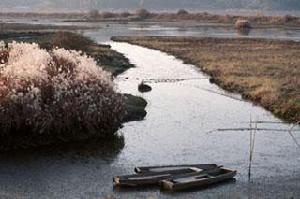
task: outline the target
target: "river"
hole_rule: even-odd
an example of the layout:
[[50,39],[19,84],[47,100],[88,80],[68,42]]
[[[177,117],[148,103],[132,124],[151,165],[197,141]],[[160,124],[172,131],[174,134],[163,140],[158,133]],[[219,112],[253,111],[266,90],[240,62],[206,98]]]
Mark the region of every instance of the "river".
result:
[[[117,77],[115,81],[120,92],[130,93],[144,97],[148,102],[147,110],[148,114],[144,121],[127,123],[119,131],[120,138],[115,141],[106,143],[96,142],[67,146],[60,149],[54,148],[4,154],[0,156],[0,196],[10,198],[102,198],[108,195],[113,195],[117,198],[145,198],[149,197],[160,198],[254,198],[262,197],[275,198],[297,197],[300,193],[300,157],[299,148],[290,134],[286,132],[275,132],[276,129],[288,129],[292,126],[284,123],[277,119],[269,112],[244,100],[238,95],[225,92],[215,85],[210,83],[208,77],[192,65],[185,64],[174,57],[162,52],[124,43],[105,41],[111,45],[113,49],[126,55],[136,67],[129,70]],[[112,179],[114,175],[128,174],[132,173],[135,166],[166,164],[186,164],[189,163],[216,163],[239,170],[236,181],[197,191],[174,194],[166,193],[156,189],[150,189],[122,190],[113,188]],[[268,122],[258,124],[258,128],[275,129],[274,131],[258,131],[256,135],[251,179],[248,181],[249,147],[249,132],[242,131],[219,132],[214,130],[221,128],[248,128],[250,120]],[[143,80],[148,80],[153,89],[151,93],[143,94],[138,93],[137,85]],[[85,33],[99,42],[104,42],[102,32],[93,30]],[[300,134],[294,133],[294,138],[300,141]]]

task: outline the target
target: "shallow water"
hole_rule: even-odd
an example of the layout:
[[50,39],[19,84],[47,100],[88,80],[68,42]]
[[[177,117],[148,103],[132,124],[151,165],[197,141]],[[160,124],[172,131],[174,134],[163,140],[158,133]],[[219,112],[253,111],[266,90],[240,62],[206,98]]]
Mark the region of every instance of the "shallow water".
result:
[[[4,154],[0,155],[0,197],[12,198],[101,198],[109,194],[113,194],[118,198],[145,198],[151,196],[162,198],[193,198],[208,197],[247,198],[254,197],[285,198],[300,195],[300,150],[287,132],[259,131],[256,135],[251,182],[248,181],[249,145],[249,132],[243,131],[208,133],[219,128],[234,128],[249,127],[249,119],[273,122],[281,122],[270,113],[261,108],[242,100],[239,95],[227,93],[210,83],[207,76],[193,66],[185,64],[180,60],[161,52],[123,43],[110,42],[113,49],[125,54],[136,67],[129,70],[115,79],[120,91],[140,95],[146,99],[149,103],[147,107],[148,114],[144,121],[127,123],[118,133],[123,136],[107,143],[94,141],[62,147]],[[112,176],[132,173],[134,166],[140,165],[167,164],[185,164],[187,163],[216,163],[237,169],[239,173],[235,182],[226,183],[216,187],[198,191],[176,194],[164,193],[156,189],[136,190],[114,190],[112,184]],[[127,25],[111,25],[105,30],[95,30],[84,33],[99,42],[107,41],[111,35],[126,35],[130,29]],[[173,34],[190,35],[189,31],[174,30],[174,28],[166,28],[155,25],[148,30],[137,30],[138,26],[133,26],[131,34],[169,35]],[[145,78],[152,87],[154,91],[142,95],[137,92],[137,85]],[[282,123],[271,123],[269,124],[258,124],[258,128],[289,129],[291,125]],[[300,140],[300,134],[294,133],[295,139]],[[219,32],[214,29],[207,32],[210,36],[212,31]]]

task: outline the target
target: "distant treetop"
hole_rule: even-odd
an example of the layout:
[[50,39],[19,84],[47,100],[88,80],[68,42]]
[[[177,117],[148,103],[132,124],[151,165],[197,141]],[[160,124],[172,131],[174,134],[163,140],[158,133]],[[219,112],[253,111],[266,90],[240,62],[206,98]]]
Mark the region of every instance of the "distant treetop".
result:
[[190,14],[187,12],[189,11],[183,10],[185,9],[181,9],[179,10],[178,10],[177,14],[180,15]]

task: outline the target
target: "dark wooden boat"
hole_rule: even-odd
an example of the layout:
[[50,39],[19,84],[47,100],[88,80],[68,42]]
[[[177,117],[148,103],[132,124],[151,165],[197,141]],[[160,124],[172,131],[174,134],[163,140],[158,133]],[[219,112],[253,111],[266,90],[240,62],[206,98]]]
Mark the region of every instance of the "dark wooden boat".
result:
[[212,169],[219,167],[218,165],[214,164],[188,164],[184,165],[170,165],[160,166],[142,167],[137,167],[133,170],[137,173],[142,173],[146,174],[157,173],[161,174],[165,173],[172,174],[181,174],[190,173],[199,172],[203,170],[207,170]]
[[174,191],[174,192],[179,191],[184,191],[189,189],[205,187],[209,185],[210,185],[228,180],[234,178],[237,172],[238,171],[226,168],[220,167],[222,168],[218,168],[197,173],[174,177],[174,178],[165,179],[160,182],[161,187],[163,190]]
[[133,175],[121,176],[117,176],[113,178],[114,186],[125,187],[131,187],[144,186],[149,185],[147,186],[154,185],[159,185],[159,182],[163,180],[169,179],[173,176],[170,174],[135,174]]
[[185,176],[189,174],[193,174],[201,172],[204,172],[211,169],[215,169],[219,167],[215,164],[195,164],[193,165],[169,165],[165,166],[143,167],[139,167],[135,168],[135,172],[138,174],[131,175],[119,176],[114,177],[113,180],[115,186],[120,186],[131,187],[151,185],[159,185],[160,181],[174,178],[176,176]]

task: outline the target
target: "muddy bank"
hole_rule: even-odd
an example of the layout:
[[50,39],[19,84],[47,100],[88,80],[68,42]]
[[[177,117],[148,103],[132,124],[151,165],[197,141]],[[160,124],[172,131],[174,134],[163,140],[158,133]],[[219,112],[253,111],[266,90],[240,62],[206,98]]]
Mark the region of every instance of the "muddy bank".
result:
[[[71,32],[43,33],[39,32],[39,33],[28,32],[26,33],[8,33],[0,34],[0,40],[3,40],[7,42],[14,40],[21,42],[35,42],[45,49],[50,50],[56,47],[81,51],[86,53],[93,58],[105,69],[112,72],[115,76],[123,72],[133,66],[125,56],[111,49],[111,47],[107,45],[100,45],[89,39],[80,35]],[[0,136],[3,143],[1,142],[0,150],[4,151],[8,150],[24,148],[28,148],[61,143],[79,141],[93,138],[110,139],[110,137],[114,136],[117,131],[120,127],[120,125],[114,125],[109,127],[107,131],[103,132],[87,132],[83,129],[74,129],[71,134],[67,131],[57,132],[54,129],[54,132],[45,134],[36,134],[34,135],[25,129],[20,132],[16,132],[9,134],[2,133]],[[131,121],[143,120],[146,115],[145,109],[147,102],[142,98],[127,94],[123,95],[124,102],[125,114],[122,121],[123,123]]]
[[289,41],[279,41],[259,39],[232,39],[210,38],[195,38],[173,37],[113,37],[114,41],[128,42],[134,44],[165,51],[201,68],[205,72],[211,76],[211,81],[217,84],[223,88],[232,92],[241,93],[245,99],[249,99],[269,110],[282,119],[292,122],[300,121],[300,73],[300,69],[297,64],[300,60],[299,51],[300,53],[300,43]]

